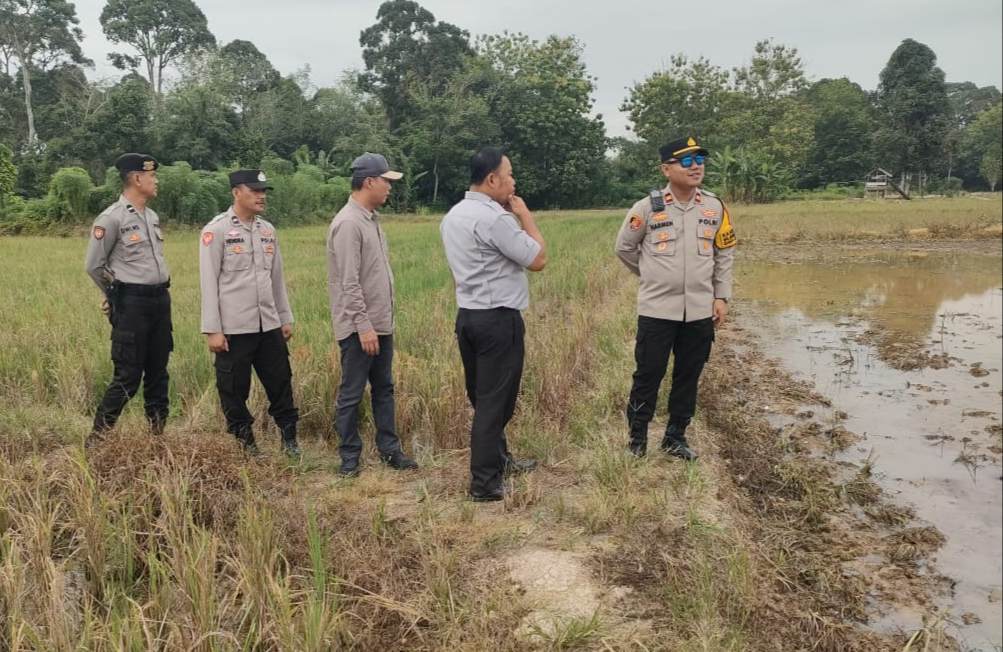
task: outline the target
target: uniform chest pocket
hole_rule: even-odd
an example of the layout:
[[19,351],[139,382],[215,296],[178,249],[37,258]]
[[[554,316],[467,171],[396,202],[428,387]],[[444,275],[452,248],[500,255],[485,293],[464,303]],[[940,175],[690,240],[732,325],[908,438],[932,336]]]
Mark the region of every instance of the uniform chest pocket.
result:
[[146,242],[146,238],[138,231],[132,231],[123,235],[120,239],[120,243],[122,247],[122,254],[125,261],[129,262],[133,262],[141,259],[148,250],[145,248]]
[[240,271],[250,269],[252,262],[252,256],[251,252],[246,250],[235,251],[227,249],[224,255],[223,264],[223,271]]
[[645,238],[645,252],[653,256],[670,256],[675,255],[676,251],[677,241],[675,230],[670,227],[651,231]]
[[713,241],[716,234],[716,227],[712,226],[699,226],[697,241],[698,254],[702,256],[711,256],[714,250]]

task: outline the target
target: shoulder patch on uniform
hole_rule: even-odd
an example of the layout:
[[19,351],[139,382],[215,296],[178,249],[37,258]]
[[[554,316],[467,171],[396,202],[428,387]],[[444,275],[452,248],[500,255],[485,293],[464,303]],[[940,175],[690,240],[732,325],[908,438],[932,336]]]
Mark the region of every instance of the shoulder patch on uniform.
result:
[[630,216],[629,226],[630,230],[634,231],[638,231],[643,226],[643,219],[639,215],[635,214]]
[[106,231],[104,227],[100,226],[93,226],[93,237],[98,240],[100,240],[104,238]]
[[203,245],[208,247],[212,242],[214,238],[214,235],[212,231],[207,231],[202,234],[201,240]]
[[719,249],[724,249],[734,247],[737,243],[737,239],[731,221],[730,215],[727,209],[723,207],[723,214],[720,226],[715,237],[715,246]]

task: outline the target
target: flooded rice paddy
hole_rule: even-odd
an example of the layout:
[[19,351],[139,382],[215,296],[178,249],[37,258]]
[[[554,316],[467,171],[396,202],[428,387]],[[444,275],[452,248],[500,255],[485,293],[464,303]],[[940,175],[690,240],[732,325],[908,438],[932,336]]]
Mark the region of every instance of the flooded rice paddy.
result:
[[[796,377],[812,382],[816,390],[832,401],[832,415],[862,438],[837,456],[857,466],[872,461],[875,480],[897,501],[914,509],[918,519],[930,523],[946,536],[946,543],[936,554],[933,571],[947,577],[942,606],[950,616],[948,630],[966,650],[997,650],[1003,646],[1001,603],[1003,531],[1003,436],[1001,428],[1003,385],[1003,297],[1000,256],[960,252],[843,252],[792,263],[764,260],[750,261],[739,267],[737,294],[747,301],[744,316],[758,337],[765,354],[781,361]],[[920,614],[896,613],[876,614],[874,627],[907,630],[921,626]]]

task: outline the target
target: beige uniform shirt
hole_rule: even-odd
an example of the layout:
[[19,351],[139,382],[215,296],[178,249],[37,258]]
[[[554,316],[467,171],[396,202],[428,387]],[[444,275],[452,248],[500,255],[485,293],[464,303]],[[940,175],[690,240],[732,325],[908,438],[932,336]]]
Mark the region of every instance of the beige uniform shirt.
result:
[[698,189],[690,205],[683,205],[673,199],[670,187],[662,191],[666,207],[664,211],[655,214],[648,197],[635,203],[628,212],[617,238],[616,253],[631,272],[640,276],[637,309],[639,315],[675,321],[694,321],[712,317],[714,298],[731,299],[734,248],[736,241],[729,213],[721,201],[711,193]]
[[394,328],[394,279],[390,264],[387,238],[377,219],[377,212],[368,210],[351,198],[333,219],[327,232],[327,257],[329,300],[335,339],[341,340],[355,333],[374,331],[379,335],[392,335]]
[[217,216],[202,230],[200,245],[200,275],[202,304],[201,333],[243,334],[268,331],[293,322],[284,279],[282,259],[274,226],[257,215],[248,226],[241,222],[231,207],[228,211]]
[[157,214],[148,207],[142,214],[126,200],[124,196],[120,196],[119,200],[100,214],[94,223],[91,232],[85,262],[85,270],[103,292],[106,285],[113,281],[135,284],[154,285],[165,283],[169,280],[169,271],[164,257],[163,246],[164,237]]

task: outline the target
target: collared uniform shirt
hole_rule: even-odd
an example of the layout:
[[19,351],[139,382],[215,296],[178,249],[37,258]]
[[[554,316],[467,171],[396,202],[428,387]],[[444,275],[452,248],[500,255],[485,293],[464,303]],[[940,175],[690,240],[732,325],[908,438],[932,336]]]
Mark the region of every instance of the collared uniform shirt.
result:
[[245,334],[269,331],[294,322],[284,279],[282,258],[275,227],[258,215],[247,225],[231,209],[217,216],[202,229],[200,243],[201,333]]
[[91,230],[85,262],[85,270],[103,292],[111,280],[134,284],[153,285],[166,283],[169,279],[169,271],[164,255],[163,247],[164,239],[158,215],[148,207],[141,213],[121,195],[118,201],[103,211],[94,222]]
[[734,248],[736,243],[730,215],[723,203],[711,193],[698,189],[689,205],[682,205],[673,198],[670,186],[662,190],[666,209],[655,214],[648,197],[640,200],[631,207],[618,234],[616,245],[616,254],[631,272],[640,276],[637,307],[638,315],[676,321],[694,321],[712,317],[714,298],[730,299],[732,293]]
[[529,303],[528,280],[525,270],[540,252],[542,246],[523,230],[515,217],[498,203],[485,194],[468,191],[463,199],[453,207],[442,220],[440,228],[446,255],[455,283],[457,304],[462,309],[486,309],[504,307],[520,310],[526,309]]
[[392,335],[394,328],[394,279],[389,260],[389,250],[386,235],[378,221],[378,214],[365,208],[351,198],[333,219],[327,232],[327,257],[329,298],[333,328],[338,341],[357,333],[374,331],[379,335]]

